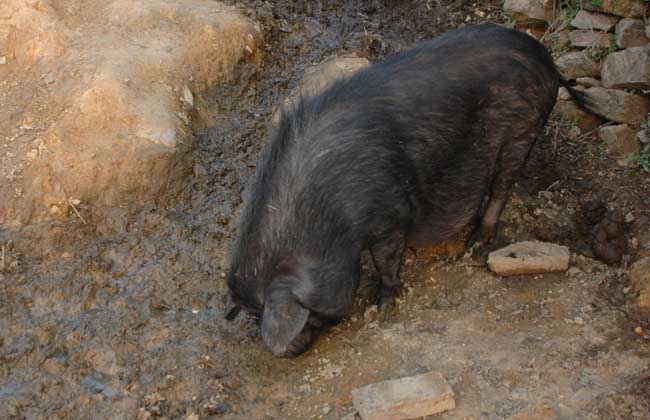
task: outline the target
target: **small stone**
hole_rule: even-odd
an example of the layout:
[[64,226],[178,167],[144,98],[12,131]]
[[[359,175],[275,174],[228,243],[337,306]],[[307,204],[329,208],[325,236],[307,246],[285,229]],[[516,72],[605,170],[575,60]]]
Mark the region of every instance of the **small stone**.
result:
[[580,77],[576,79],[576,82],[581,85],[587,87],[598,87],[602,86],[602,82],[600,80],[590,77]]
[[202,176],[207,176],[208,173],[206,168],[202,165],[198,163],[197,162],[194,166],[193,171],[195,176],[199,177]]
[[631,223],[635,221],[635,217],[633,213],[632,212],[628,212],[625,216],[625,222],[627,223]]
[[190,109],[194,107],[194,100],[193,95],[187,85],[183,86],[183,91],[181,99]]
[[644,332],[642,327],[640,326],[638,326],[634,328],[634,333],[639,336],[643,336],[643,334]]
[[566,79],[575,79],[578,77],[596,77],[600,76],[600,64],[584,52],[580,51],[573,51],[565,54],[559,57],[556,61],[557,68]]
[[564,87],[560,87],[558,91],[557,100],[560,101],[566,101],[571,100],[571,96],[568,90]]
[[593,103],[595,110],[604,117],[612,121],[632,125],[640,125],[645,119],[646,115],[650,109],[650,101],[645,97],[620,90],[597,87],[593,87],[585,91],[591,103]]
[[643,144],[650,144],[650,134],[648,130],[644,129],[636,133],[636,136],[639,141]]
[[567,137],[572,140],[576,140],[582,133],[579,127],[578,126],[574,126],[569,129],[567,136]]
[[525,241],[512,244],[506,247],[489,254],[487,263],[489,268],[498,275],[505,276],[524,274],[534,274],[558,271],[564,271],[568,269],[570,258],[570,253],[567,247],[550,243],[535,241]]
[[49,358],[43,362],[42,367],[45,371],[51,374],[58,374],[58,375],[62,374],[66,367],[65,363],[57,358]]
[[583,271],[576,267],[572,267],[568,269],[566,273],[568,277],[575,277],[580,275],[583,274]]
[[0,56],[0,65],[3,65],[7,63],[7,60],[5,56]]
[[373,315],[378,313],[378,309],[377,305],[371,305],[365,310],[364,315],[364,319],[368,320],[368,319],[372,318]]
[[61,254],[61,258],[65,261],[67,262],[72,261],[74,255],[68,252],[64,252]]
[[616,26],[616,43],[619,48],[623,49],[633,47],[640,47],[644,46],[648,43],[648,39],[645,34],[645,26],[643,21],[636,19],[626,19],[621,20]]
[[571,26],[581,29],[590,29],[601,30],[607,32],[613,29],[618,19],[617,17],[599,13],[591,12],[584,10],[580,10],[571,22]]
[[329,405],[325,405],[321,410],[321,412],[325,415],[326,415],[331,412],[331,407]]
[[609,34],[605,32],[579,29],[569,32],[569,37],[572,47],[581,47],[586,48],[599,47],[608,48],[612,43]]
[[440,373],[434,372],[371,384],[351,391],[353,402],[362,419],[385,420],[413,419],[438,413],[455,408],[455,400],[453,391]]
[[640,152],[640,145],[636,138],[635,133],[629,126],[625,124],[615,125],[604,126],[598,129],[598,136],[605,144],[606,152],[611,158],[616,159],[620,166],[625,167],[629,165],[626,160],[629,156]]
[[633,88],[646,89],[650,88],[650,46],[629,48],[610,54],[605,58],[601,72],[601,79],[605,87],[610,88]]

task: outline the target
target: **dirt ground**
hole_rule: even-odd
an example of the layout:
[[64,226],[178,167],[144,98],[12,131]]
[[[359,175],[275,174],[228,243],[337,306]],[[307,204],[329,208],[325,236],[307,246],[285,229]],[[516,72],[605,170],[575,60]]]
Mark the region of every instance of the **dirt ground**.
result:
[[[0,418],[121,418],[338,419],[353,412],[349,390],[368,383],[433,370],[443,373],[456,393],[457,408],[437,417],[443,419],[502,419],[543,401],[553,405],[564,418],[605,419],[650,419],[650,335],[634,334],[634,327],[650,328],[650,320],[637,315],[624,273],[628,263],[650,250],[650,176],[636,170],[622,169],[603,155],[592,132],[575,139],[567,138],[568,126],[553,120],[538,143],[502,218],[495,248],[517,240],[536,239],[567,245],[572,249],[572,266],[568,273],[500,278],[486,270],[484,254],[456,258],[426,257],[426,252],[410,252],[405,261],[403,295],[395,311],[380,314],[375,310],[375,273],[368,257],[364,266],[364,277],[354,315],[325,333],[305,355],[293,360],[273,358],[260,341],[255,323],[243,316],[231,324],[222,320],[228,245],[242,200],[275,106],[297,84],[306,67],[334,55],[353,53],[375,60],[464,23],[486,21],[504,23],[500,1],[473,3],[469,1],[365,1],[329,0],[298,3],[251,1],[237,3],[262,24],[267,45],[262,69],[246,85],[236,81],[211,93],[217,125],[196,139],[194,174],[181,195],[136,211],[115,208],[100,217],[89,208],[80,209],[88,225],[73,213],[66,221],[0,231]],[[631,214],[626,225],[629,246],[621,266],[610,267],[594,260],[590,248],[592,229],[602,216],[594,202]]]

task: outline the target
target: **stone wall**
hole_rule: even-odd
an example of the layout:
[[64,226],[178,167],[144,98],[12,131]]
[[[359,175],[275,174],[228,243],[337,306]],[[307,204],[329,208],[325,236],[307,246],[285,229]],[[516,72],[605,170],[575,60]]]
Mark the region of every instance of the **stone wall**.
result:
[[638,155],[644,146],[650,144],[648,113],[650,109],[650,99],[647,95],[650,85],[650,25],[645,18],[648,12],[648,4],[643,0],[577,0],[572,4],[559,7],[559,1],[547,0],[506,0],[504,7],[506,13],[516,21],[517,27],[526,30],[549,45],[555,56],[557,67],[566,79],[577,82],[577,88],[586,91],[599,112],[607,121],[586,113],[577,107],[565,92],[560,92],[555,114],[576,122],[581,131],[596,130],[609,156],[615,159],[622,166],[635,165],[629,159],[630,155]]

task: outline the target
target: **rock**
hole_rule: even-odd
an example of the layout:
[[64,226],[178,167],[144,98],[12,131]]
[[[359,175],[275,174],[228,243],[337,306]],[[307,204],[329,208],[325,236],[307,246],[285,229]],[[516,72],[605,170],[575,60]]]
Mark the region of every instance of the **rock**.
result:
[[648,5],[642,0],[581,0],[582,8],[593,11],[599,11],[624,17],[635,17],[639,18],[644,16]]
[[644,120],[646,115],[650,109],[650,100],[642,96],[615,89],[607,89],[599,87],[592,87],[585,91],[590,101],[599,114],[611,121],[633,125],[641,124]]
[[65,371],[66,367],[66,363],[59,358],[53,357],[45,360],[42,365],[43,370],[51,374],[61,375]]
[[555,408],[549,404],[538,404],[526,408],[518,413],[507,418],[507,420],[558,420],[561,418],[558,414]]
[[554,3],[552,0],[506,0],[503,6],[505,13],[509,15],[521,23],[549,22],[553,20],[555,16]]
[[[17,226],[72,215],[68,199],[74,196],[97,213],[121,206],[153,202],[183,189],[193,166],[189,155],[193,137],[192,129],[201,129],[211,123],[211,113],[201,96],[206,90],[232,78],[236,69],[244,80],[259,66],[261,33],[258,27],[234,8],[217,2],[198,0],[171,2],[160,0],[89,0],[79,9],[75,0],[38,1],[38,8],[23,0],[1,0],[0,5],[1,26],[13,26],[14,33],[7,51],[19,83],[29,87],[40,82],[40,75],[50,75],[52,82],[44,85],[30,103],[17,96],[9,97],[8,107],[22,110],[13,117],[16,121],[37,115],[39,128],[32,137],[23,140],[30,143],[29,149],[0,164],[0,225]],[[67,11],[83,9],[84,24],[72,23]],[[11,122],[0,114],[0,128]]]
[[0,65],[3,65],[7,63],[7,58],[4,56],[0,56]]
[[354,405],[362,419],[384,420],[413,419],[438,413],[455,408],[455,400],[453,391],[440,373],[434,372],[371,384],[351,391]]
[[600,80],[590,77],[581,77],[576,79],[576,82],[580,85],[587,87],[598,87],[602,86],[602,82]]
[[625,250],[626,245],[626,241],[624,229],[624,220],[622,214],[616,210],[608,213],[605,217],[599,224],[596,229],[592,246],[594,254],[598,259],[609,265],[617,264],[621,259]]
[[636,133],[636,137],[640,143],[645,144],[650,144],[650,133],[648,129],[642,129]]
[[646,257],[636,262],[629,269],[628,276],[630,280],[630,284],[639,295],[639,296],[636,302],[638,308],[645,312],[650,312],[650,257]]
[[601,141],[605,143],[606,147],[606,152],[611,158],[616,159],[619,165],[625,167],[629,166],[626,160],[629,156],[640,152],[640,145],[636,138],[635,131],[625,124],[619,125],[611,125],[598,128],[598,135]]
[[608,32],[614,28],[618,20],[617,17],[604,14],[591,12],[584,10],[580,10],[571,22],[571,26],[581,29],[593,29]]
[[512,244],[504,248],[493,252],[488,255],[488,267],[497,274],[503,276],[543,273],[567,270],[569,265],[570,253],[567,247],[554,244],[536,241],[525,241]]
[[569,47],[570,45],[569,31],[563,30],[550,35],[550,41],[553,48],[560,51]]
[[348,77],[360,70],[369,66],[370,62],[365,58],[353,57],[337,57],[306,70],[302,80],[299,84],[288,96],[283,102],[281,107],[275,112],[272,120],[272,124],[275,128],[279,126],[282,110],[289,111],[296,103],[301,95],[314,95],[320,93],[333,83],[338,80],[344,77]]
[[580,108],[573,100],[569,99],[567,100],[558,100],[555,105],[552,114],[555,118],[561,118],[566,121],[574,122],[579,129],[584,132],[593,130],[604,122],[601,118]]
[[635,88],[646,89],[650,88],[650,47],[634,47],[610,54],[605,58],[601,73],[601,78],[605,87],[614,88]]
[[605,48],[609,47],[612,43],[610,36],[610,34],[600,31],[578,29],[570,32],[569,36],[572,47],[601,47]]
[[600,76],[600,64],[584,52],[580,51],[575,51],[564,54],[556,60],[556,65],[561,74],[567,79],[575,79],[578,77],[596,77]]
[[640,47],[645,46],[648,42],[645,32],[645,26],[642,20],[634,19],[630,19],[626,18],[621,20],[616,26],[616,43],[618,47],[622,49],[634,47]]

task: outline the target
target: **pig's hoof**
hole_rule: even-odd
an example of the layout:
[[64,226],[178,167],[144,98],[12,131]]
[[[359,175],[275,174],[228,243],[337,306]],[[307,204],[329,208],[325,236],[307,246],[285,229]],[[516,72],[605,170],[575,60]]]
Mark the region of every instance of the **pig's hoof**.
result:
[[487,245],[491,243],[495,236],[495,230],[483,227],[480,227],[472,236],[470,242],[474,244]]
[[380,290],[379,305],[379,309],[382,311],[386,311],[390,310],[394,308],[396,303],[396,298],[398,295],[398,287],[390,287],[382,286]]

